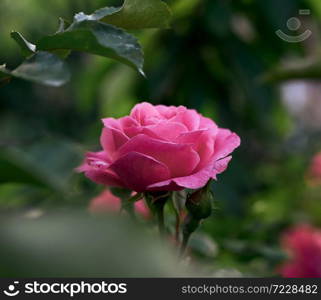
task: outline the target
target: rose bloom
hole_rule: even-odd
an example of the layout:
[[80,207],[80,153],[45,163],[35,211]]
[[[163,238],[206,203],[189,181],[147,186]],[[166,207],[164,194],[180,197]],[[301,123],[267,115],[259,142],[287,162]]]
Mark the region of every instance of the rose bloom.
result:
[[103,151],[87,153],[85,162],[77,171],[84,172],[86,176],[96,183],[111,186],[127,188],[137,192],[152,191],[170,191],[181,190],[185,188],[195,189],[203,187],[211,178],[216,179],[216,175],[224,171],[231,159],[230,153],[240,145],[240,138],[229,130],[220,128],[210,119],[202,116],[194,110],[181,106],[177,107],[160,105],[154,106],[149,103],[142,103],[135,106],[129,115],[118,119],[110,118],[102,119],[104,126],[100,140]]
[[[121,208],[121,199],[114,195],[108,190],[105,190],[100,194],[96,197],[91,200],[89,206],[89,211],[93,213],[116,213],[120,212]],[[147,206],[144,201],[145,200],[139,200],[134,203],[134,209],[137,214],[141,216],[145,219],[149,219],[151,215],[149,210]]]
[[319,152],[313,157],[308,170],[307,175],[308,183],[310,183],[312,185],[320,185],[321,183],[321,152]]
[[284,277],[311,278],[321,278],[321,230],[312,227],[308,225],[298,225],[284,234],[281,241],[284,249],[288,252],[290,259],[279,268],[280,274]]

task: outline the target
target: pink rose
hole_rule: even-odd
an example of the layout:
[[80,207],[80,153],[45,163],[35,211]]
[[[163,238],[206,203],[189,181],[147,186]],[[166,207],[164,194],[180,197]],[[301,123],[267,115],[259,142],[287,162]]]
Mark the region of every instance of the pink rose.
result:
[[321,278],[321,230],[312,227],[307,225],[300,225],[285,233],[282,237],[281,241],[284,249],[288,252],[290,257],[289,261],[282,265],[279,271],[283,277],[313,278]]
[[[112,194],[109,190],[105,190],[100,194],[96,197],[91,200],[90,203],[89,207],[89,211],[93,213],[119,213],[121,209],[121,199]],[[149,219],[151,216],[150,212],[143,199],[135,202],[134,207],[136,213],[141,216],[145,219]]]
[[100,140],[103,150],[95,153],[87,153],[85,163],[78,170],[97,183],[107,185],[127,188],[138,192],[151,191],[157,191],[180,190],[186,188],[196,189],[204,186],[210,178],[216,179],[216,175],[224,171],[231,159],[230,153],[240,145],[240,138],[229,130],[220,128],[210,119],[204,117],[195,111],[181,106],[177,107],[160,105],[154,106],[148,103],[140,103],[133,108],[130,115],[119,119],[110,118],[102,119],[104,126]]

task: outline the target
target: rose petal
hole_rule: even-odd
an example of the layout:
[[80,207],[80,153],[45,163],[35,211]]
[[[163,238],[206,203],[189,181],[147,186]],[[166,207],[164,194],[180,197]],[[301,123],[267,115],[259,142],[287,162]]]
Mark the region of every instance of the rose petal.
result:
[[200,121],[200,116],[196,111],[191,109],[186,109],[184,106],[177,114],[176,116],[171,119],[174,122],[182,123],[189,129],[187,130],[193,131],[199,129]]
[[214,169],[212,174],[212,178],[215,179],[216,179],[216,175],[221,173],[225,171],[229,163],[232,158],[232,156],[229,156],[225,158],[219,160],[214,163]]
[[169,119],[175,116],[177,113],[179,107],[171,106],[159,105],[155,106],[155,107],[160,114],[166,119]]
[[209,129],[213,130],[214,133],[216,133],[218,129],[218,127],[214,121],[206,117],[200,116],[200,122],[199,129]]
[[129,127],[134,127],[139,126],[139,123],[133,118],[129,116],[125,116],[127,117],[123,117],[119,119],[119,123],[120,123],[122,128],[125,129]]
[[124,144],[130,139],[123,133],[119,130],[109,127],[105,127],[102,132],[100,140],[100,142],[103,148],[110,157],[113,157],[114,153]]
[[85,176],[92,180],[93,181],[99,184],[102,184],[108,186],[120,187],[124,187],[124,185],[116,174],[111,170],[102,170],[92,169],[84,172]]
[[[90,152],[86,153],[85,163],[80,167],[77,169],[81,172],[83,172],[89,169],[95,168],[98,169],[107,169],[110,164],[110,159],[108,155],[105,151],[102,151],[98,152]],[[78,169],[82,168],[81,169],[81,170]]]
[[205,186],[209,179],[213,178],[216,179],[216,175],[222,173],[227,168],[228,164],[232,157],[230,156],[214,163],[209,164],[208,166],[197,172],[192,175],[183,177],[175,178],[152,184],[148,186],[148,190],[179,190],[183,188],[197,189]]
[[[110,128],[116,129],[122,132],[127,136],[129,137],[129,138],[133,136],[130,132],[136,129],[135,135],[139,133],[141,129],[141,125],[133,118],[129,116],[128,116],[117,119],[111,118],[106,118],[102,119],[102,121],[105,127]],[[138,133],[137,129],[140,129]]]
[[190,145],[183,144],[179,144],[167,142],[154,139],[142,134],[140,134],[133,138],[121,147],[118,152],[118,155],[121,156],[133,151],[141,153],[150,156],[166,165],[169,169],[171,173],[171,177],[177,177],[189,175],[195,168],[198,164],[200,160],[199,155],[194,151]]
[[127,187],[137,192],[145,191],[147,186],[156,182],[165,180],[170,177],[170,173],[166,165],[158,161],[153,158],[143,154],[135,152],[131,152],[121,157],[115,162],[110,167],[119,177],[123,179]]
[[104,118],[100,121],[102,121],[105,127],[116,128],[114,129],[122,130],[122,128],[119,122],[119,120],[112,118]]
[[227,129],[219,129],[219,130],[216,136],[214,148],[214,153],[215,151],[214,158],[216,160],[226,157],[228,155],[236,148],[240,145],[240,139],[238,135],[234,133]]
[[212,157],[214,153],[214,136],[210,130],[204,130],[199,130],[181,134],[177,139],[177,142],[180,143],[191,144],[194,150],[199,154],[200,158],[200,162],[196,169],[193,171],[197,171],[201,169],[207,164],[208,164]]
[[179,135],[187,131],[187,127],[182,124],[173,122],[164,121],[155,125],[151,125],[144,128],[143,133],[144,133],[152,137],[160,138],[164,140],[170,141],[174,141]]
[[184,189],[184,187],[182,187],[177,184],[172,180],[167,180],[165,181],[153,184],[147,187],[147,190],[150,191],[180,191]]
[[170,186],[174,187],[173,183],[174,184],[181,188],[180,189],[184,188],[197,189],[203,187],[213,175],[213,164],[211,164],[201,170],[200,171],[189,176],[175,178],[152,184],[148,186],[148,190],[162,189],[166,189]]
[[140,123],[142,125],[147,125],[149,124],[148,120],[155,118],[159,118],[161,116],[160,115],[156,108],[152,104],[145,102],[138,104],[131,110],[130,116]]
[[83,172],[86,177],[99,184],[102,184],[110,186],[123,186],[121,181],[115,173],[111,170],[109,168],[110,163],[106,157],[106,151],[96,152],[97,153],[91,152],[87,153],[85,161],[81,166],[76,169],[79,172]]
[[137,135],[142,133],[144,127],[140,126],[135,127],[133,126],[134,127],[129,127],[125,129],[125,132],[128,137],[131,138],[135,137]]

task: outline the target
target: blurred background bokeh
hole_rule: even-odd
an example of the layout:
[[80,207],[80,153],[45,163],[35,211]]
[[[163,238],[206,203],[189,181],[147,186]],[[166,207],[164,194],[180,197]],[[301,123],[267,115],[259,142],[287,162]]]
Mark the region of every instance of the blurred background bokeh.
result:
[[[72,71],[72,80],[61,88],[47,87],[17,79],[0,88],[0,218],[5,219],[12,214],[35,217],[57,208],[81,210],[86,211],[90,200],[101,192],[104,187],[98,186],[73,171],[81,162],[84,151],[98,149],[102,117],[119,117],[127,114],[133,105],[144,100],[155,104],[182,105],[195,109],[216,121],[219,126],[229,128],[241,136],[242,145],[235,153],[228,169],[213,185],[216,206],[212,217],[205,221],[192,243],[194,254],[207,269],[214,271],[221,270],[221,274],[264,276],[276,275],[276,269],[284,257],[279,241],[283,229],[301,222],[321,226],[321,198],[319,184],[309,184],[307,172],[311,159],[321,148],[321,2],[317,0],[167,0],[173,12],[172,28],[165,30],[144,30],[134,32],[144,48],[146,80],[131,68],[109,59],[75,52],[67,59]],[[0,0],[0,65],[5,63],[12,68],[22,62],[20,51],[9,35],[12,30],[20,31],[31,42],[56,31],[58,17],[69,19],[78,11],[89,13],[103,6],[120,5],[123,1],[95,0],[26,0],[22,1]],[[304,41],[297,43],[285,42],[274,33],[279,29],[289,35],[296,36],[310,29],[313,34]],[[290,17],[298,17],[302,26],[293,32],[286,26]],[[28,274],[28,272],[14,272],[0,269],[0,274]],[[309,15],[299,15],[299,9],[310,9]]]

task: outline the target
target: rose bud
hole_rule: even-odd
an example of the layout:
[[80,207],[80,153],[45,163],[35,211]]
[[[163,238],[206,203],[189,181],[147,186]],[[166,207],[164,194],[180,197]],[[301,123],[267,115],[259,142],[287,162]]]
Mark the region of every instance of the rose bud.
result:
[[203,188],[196,191],[188,196],[186,203],[186,207],[188,211],[188,215],[186,217],[184,221],[183,228],[183,238],[181,252],[183,254],[187,245],[189,239],[192,233],[197,230],[201,223],[203,219],[207,218],[211,215],[212,209],[212,203],[211,205],[212,195],[210,189],[210,180]]
[[211,198],[212,200],[212,195],[210,191],[210,183],[209,183],[204,187],[196,191],[190,195],[188,197],[186,203],[186,207],[191,216],[195,219],[199,220],[207,218],[211,215],[212,209]]

